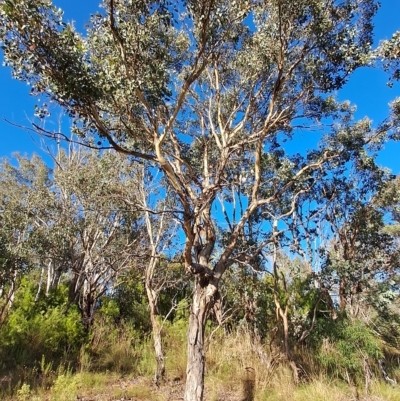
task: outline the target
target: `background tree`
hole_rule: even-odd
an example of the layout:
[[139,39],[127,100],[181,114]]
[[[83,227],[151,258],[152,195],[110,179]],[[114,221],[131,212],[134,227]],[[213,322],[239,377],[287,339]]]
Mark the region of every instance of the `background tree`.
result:
[[[70,149],[69,154],[62,151],[54,158],[56,167],[53,172],[36,156],[31,160],[18,156],[19,167],[15,167],[4,160],[1,178],[3,209],[2,213],[3,235],[7,234],[11,241],[9,253],[18,257],[18,252],[30,261],[30,265],[40,270],[37,294],[39,295],[45,282],[44,292],[48,295],[51,289],[57,287],[61,280],[69,279],[69,300],[79,306],[86,328],[92,323],[98,299],[107,291],[113,291],[113,287],[118,285],[118,277],[132,267],[132,259],[140,255],[143,242],[139,234],[141,224],[137,204],[134,200],[135,194],[131,191],[132,185],[137,185],[135,174],[125,157],[107,153],[100,156],[94,152]],[[119,194],[131,201],[129,210]]]
[[[173,218],[174,209],[173,211],[174,203],[169,199],[168,187],[164,197],[158,192],[157,183],[155,187],[149,181],[157,181],[151,176],[146,177],[147,171],[143,167],[140,176],[137,194],[142,206],[144,222],[146,229],[148,244],[147,258],[143,265],[145,287],[148,300],[153,340],[157,366],[154,377],[154,381],[157,386],[165,379],[165,354],[163,348],[161,331],[162,327],[160,308],[160,300],[161,292],[178,286],[176,280],[168,266],[173,258],[175,237],[177,234],[177,221]],[[154,200],[158,198],[158,202]]]
[[[2,262],[1,267],[0,283],[2,304],[1,305],[1,322],[3,321],[12,303],[21,278],[30,270],[38,266],[41,260],[41,244],[36,235],[42,213],[49,205],[47,196],[50,184],[48,177],[49,170],[39,157],[35,156],[31,160],[15,155],[20,168],[14,167],[8,160],[4,159],[0,167],[0,230]],[[41,212],[36,216],[35,210]],[[40,199],[40,205],[36,202]]]
[[341,179],[336,175],[334,185],[324,190],[330,192],[331,200],[324,212],[324,218],[328,229],[332,231],[332,237],[321,250],[321,255],[325,254],[322,276],[326,286],[336,293],[340,312],[356,316],[365,304],[366,298],[370,290],[368,285],[376,280],[381,281],[391,280],[396,271],[398,260],[398,250],[393,237],[384,232],[384,214],[382,209],[377,205],[377,201],[383,188],[388,185],[392,176],[376,166],[370,156],[358,161],[357,165],[350,170],[347,176]]
[[382,41],[377,48],[373,54],[375,60],[378,64],[382,65],[384,70],[390,74],[388,85],[393,87],[393,80],[400,80],[400,31],[396,31],[393,35],[391,39]]
[[[142,255],[143,243],[141,235],[142,225],[134,192],[130,189],[138,185],[134,170],[130,168],[128,160],[115,154],[106,153],[100,156],[94,153],[80,150],[72,150],[67,154],[62,152],[55,160],[54,182],[59,212],[58,230],[51,226],[45,235],[49,236],[53,233],[62,237],[59,241],[65,249],[61,263],[65,263],[72,276],[70,286],[70,300],[79,305],[86,327],[92,323],[98,298],[108,291],[113,291],[114,286],[118,285],[119,278],[132,266],[133,259]],[[130,204],[129,209],[119,195],[127,197],[128,187]],[[63,247],[52,247],[56,252]]]

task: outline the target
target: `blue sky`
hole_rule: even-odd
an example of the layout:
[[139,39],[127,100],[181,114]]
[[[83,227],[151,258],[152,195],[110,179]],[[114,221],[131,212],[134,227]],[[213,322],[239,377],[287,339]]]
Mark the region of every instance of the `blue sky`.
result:
[[[0,156],[10,156],[14,151],[29,155],[35,152],[40,154],[39,138],[35,135],[31,136],[26,132],[5,122],[4,118],[15,123],[23,125],[29,125],[29,120],[34,115],[33,107],[37,101],[29,95],[29,87],[24,83],[12,79],[10,69],[2,67],[0,71]],[[387,75],[381,71],[370,68],[364,68],[356,71],[348,83],[338,94],[339,100],[349,100],[357,106],[356,118],[361,118],[367,116],[375,122],[381,121],[388,113],[388,103],[396,97],[400,96],[400,83],[396,83],[393,88],[386,87]],[[375,46],[380,40],[389,39],[396,30],[400,30],[400,0],[381,0],[381,6],[375,19]],[[98,9],[99,0],[53,0],[54,4],[62,8],[65,12],[64,16],[67,21],[75,21],[75,25],[79,31],[84,32],[84,26],[90,15]],[[379,164],[390,168],[396,174],[400,174],[400,143],[388,143],[378,159]],[[305,147],[307,138],[304,134]]]

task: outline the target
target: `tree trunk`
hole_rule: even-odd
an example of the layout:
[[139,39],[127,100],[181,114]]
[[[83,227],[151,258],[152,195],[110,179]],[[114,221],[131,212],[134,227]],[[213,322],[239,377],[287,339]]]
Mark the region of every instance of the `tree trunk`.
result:
[[187,366],[186,375],[186,384],[184,401],[203,401],[204,382],[205,362],[204,336],[205,328],[209,310],[212,304],[215,294],[217,290],[216,286],[208,282],[204,277],[196,276],[192,302],[189,320],[189,325],[187,338],[188,340]]
[[86,281],[83,290],[81,305],[82,320],[85,330],[88,331],[90,327],[91,327],[93,323],[94,311],[96,300],[93,294],[90,284],[89,285]]
[[346,306],[346,283],[345,279],[343,279],[340,281],[339,290],[339,309],[341,313],[345,312]]
[[291,352],[289,344],[289,330],[288,313],[287,315],[288,309],[286,304],[285,310],[279,309],[279,314],[282,320],[283,324],[284,344],[284,348],[286,357],[288,361],[291,361]]
[[52,261],[49,261],[48,266],[47,277],[46,292],[46,296],[48,296],[52,287],[53,280],[54,268]]
[[[15,290],[15,284],[14,280],[10,283],[10,287],[6,296],[6,298],[3,304],[0,309],[0,328],[6,318],[8,310],[10,309],[12,305],[14,300]],[[4,289],[1,290],[4,291]]]
[[[39,279],[38,288],[35,297],[34,302],[36,303],[39,299],[42,287],[43,278],[44,274],[44,265],[42,265],[41,272]],[[47,293],[46,294],[47,296]]]
[[154,346],[156,357],[156,361],[157,365],[154,379],[155,385],[159,385],[160,381],[164,380],[165,372],[165,364],[164,360],[165,360],[163,348],[162,343],[161,330],[161,326],[158,320],[156,315],[152,314],[152,320],[151,318],[153,336]]
[[160,323],[158,319],[157,306],[157,300],[156,295],[151,287],[151,280],[146,280],[146,290],[149,303],[150,315],[152,330],[153,344],[155,352],[157,365],[154,378],[154,383],[158,386],[163,379],[164,381],[165,371],[165,358],[162,343],[161,331],[161,327]]
[[77,300],[78,292],[78,288],[77,284],[79,279],[79,274],[78,274],[75,272],[73,272],[73,276],[69,285],[68,302],[71,303],[75,303]]

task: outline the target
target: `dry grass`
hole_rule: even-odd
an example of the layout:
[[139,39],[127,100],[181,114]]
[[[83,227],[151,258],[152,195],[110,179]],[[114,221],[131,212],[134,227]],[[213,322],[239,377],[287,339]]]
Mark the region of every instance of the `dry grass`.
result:
[[[357,399],[355,391],[339,381],[329,381],[323,378],[313,380],[309,383],[295,386],[290,368],[283,366],[277,368],[269,380],[268,385],[263,388],[254,378],[252,373],[244,373],[236,384],[232,378],[225,384],[220,377],[212,376],[207,377],[204,401],[337,401],[400,401],[400,394],[399,387],[394,387],[382,382],[374,382],[371,386],[371,390],[368,396],[361,393]],[[134,401],[177,401],[183,399],[184,383],[180,382],[169,381],[158,388],[154,386],[149,378],[123,378],[110,374],[79,373],[75,375],[60,375],[52,388],[48,391],[32,392],[26,387],[21,386],[21,391],[16,396],[2,399],[6,401],[74,401],[78,399],[84,401]],[[250,381],[251,385],[246,385],[246,380]]]
[[371,387],[370,391],[372,397],[375,397],[374,400],[381,401],[400,401],[400,387],[399,385],[395,386],[385,383],[381,382],[374,382]]
[[[350,401],[357,400],[363,401],[400,401],[400,387],[394,387],[382,382],[372,382],[369,395],[365,395],[363,389],[357,390],[338,380],[328,380],[323,370],[318,377],[316,367],[308,369],[313,362],[306,353],[298,356],[300,372],[304,363],[305,370],[312,371],[310,376],[301,375],[301,383],[297,384],[292,369],[279,352],[267,352],[266,347],[254,341],[246,330],[227,335],[220,329],[207,339],[207,359],[205,393],[205,401]],[[80,372],[73,374],[68,371],[58,370],[54,375],[54,382],[50,389],[40,388],[32,390],[21,382],[14,391],[15,397],[2,398],[6,401],[74,401],[78,399],[85,401],[115,401],[120,400],[151,401],[175,401],[183,399],[186,357],[185,327],[167,328],[165,335],[167,354],[167,380],[159,389],[152,384],[154,358],[150,341],[143,343],[140,349],[136,348],[137,355],[140,355],[140,361],[130,362],[135,368],[125,375],[108,373],[99,373],[84,371],[85,364],[89,369],[93,364],[88,360],[83,361]],[[119,367],[117,371],[121,372],[121,352],[110,352],[110,365]],[[128,341],[124,341],[120,348],[114,347],[113,351],[122,349],[124,359],[130,352],[125,352]]]
[[210,393],[217,393],[215,400],[221,398],[221,392],[238,394],[239,399],[243,401],[252,401],[264,389],[268,387],[275,380],[277,375],[288,376],[289,379],[284,381],[290,381],[292,377],[291,370],[277,368],[283,363],[283,357],[277,352],[272,354],[267,352],[262,344],[254,341],[246,330],[239,331],[234,334],[227,336],[221,331],[214,334],[214,337],[208,343],[206,381],[206,388],[211,388]]
[[[320,375],[314,360],[305,352],[303,356],[300,350],[297,356],[301,362],[298,366],[302,382],[298,385],[293,370],[278,351],[271,353],[261,344],[254,342],[247,331],[239,331],[232,335],[226,335],[222,331],[215,333],[208,344],[206,382],[206,401],[220,401],[224,400],[237,401],[346,401],[400,401],[400,388],[389,385],[380,381],[373,382],[370,393],[366,396],[363,388],[357,389],[339,380],[329,380],[323,371]],[[311,373],[307,376],[303,374],[306,370]]]

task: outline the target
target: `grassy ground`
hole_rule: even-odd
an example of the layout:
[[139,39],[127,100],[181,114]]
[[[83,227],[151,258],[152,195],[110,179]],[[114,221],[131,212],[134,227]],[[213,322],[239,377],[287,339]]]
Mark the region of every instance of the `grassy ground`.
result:
[[[351,388],[339,382],[326,382],[318,379],[307,384],[295,386],[287,372],[283,370],[274,379],[271,385],[264,388],[258,387],[256,383],[250,386],[245,372],[242,381],[235,384],[223,382],[216,378],[208,377],[206,382],[205,401],[328,401],[400,401],[400,388],[379,382],[373,382],[370,387],[368,395],[363,390]],[[177,401],[183,399],[184,383],[176,379],[167,382],[158,388],[152,385],[151,380],[146,378],[120,377],[110,374],[97,374],[81,373],[74,375],[62,375],[57,378],[52,388],[45,390],[41,389],[34,392],[26,385],[21,386],[16,396],[5,398],[4,401],[125,401]]]
[[[97,359],[93,359],[86,352],[82,352],[77,373],[62,367],[53,370],[53,365],[43,359],[39,369],[28,371],[22,367],[19,376],[11,373],[0,378],[0,400],[5,401],[173,401],[183,400],[186,358],[183,344],[187,328],[175,326],[167,331],[164,338],[167,352],[166,357],[167,380],[159,387],[153,386],[154,359],[151,340],[144,342],[136,348],[132,346],[129,338],[118,337],[118,341],[108,341],[106,347],[96,349]],[[379,379],[379,371],[372,374],[367,391],[362,376],[350,386],[351,380],[346,381],[339,370],[332,376],[321,370],[321,366],[313,365],[313,360],[308,353],[301,355],[296,369],[286,362],[282,354],[252,340],[248,332],[239,332],[228,335],[218,331],[208,338],[206,374],[205,401],[383,401],[400,401],[400,386],[388,384]],[[395,377],[400,382],[400,374]],[[306,370],[301,366],[307,366]]]

